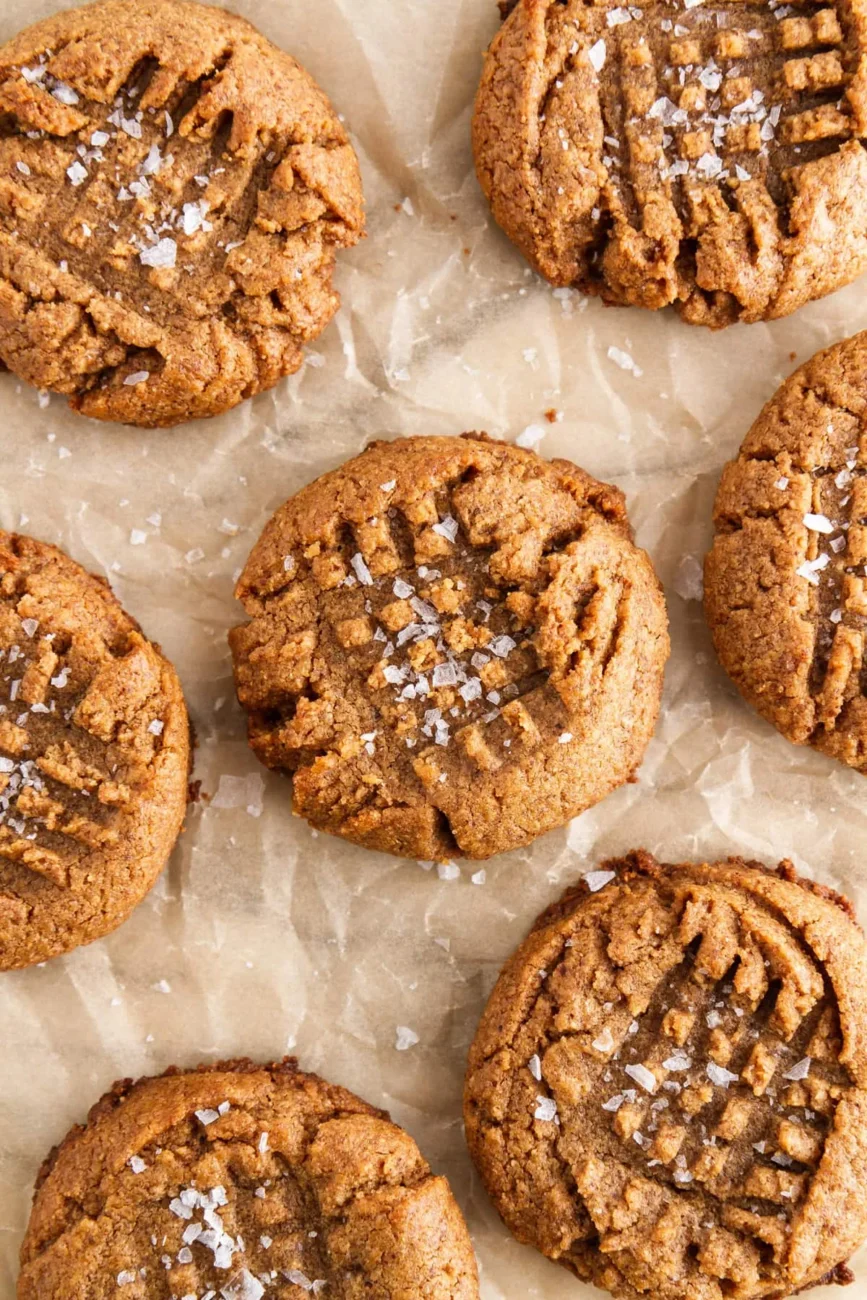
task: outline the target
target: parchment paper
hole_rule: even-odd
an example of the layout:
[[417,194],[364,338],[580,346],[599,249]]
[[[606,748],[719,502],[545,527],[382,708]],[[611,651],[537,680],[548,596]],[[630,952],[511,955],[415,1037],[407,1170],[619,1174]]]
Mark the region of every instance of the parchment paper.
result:
[[[468,127],[482,52],[498,25],[494,0],[242,0],[234,7],[307,65],[346,117],[361,158],[369,209],[369,238],[340,260],[341,312],[296,377],[217,420],[151,433],[84,421],[8,376],[0,377],[0,524],[60,544],[86,567],[107,574],[123,603],[166,650],[181,674],[199,740],[195,774],[213,800],[191,808],[185,833],[153,894],[115,935],[43,967],[0,976],[0,1296],[12,1300],[32,1180],[45,1153],[116,1078],[240,1054],[268,1060],[291,1049],[304,1065],[390,1109],[454,1186],[478,1247],[484,1299],[582,1300],[599,1294],[510,1238],[478,1185],[462,1141],[460,1098],[466,1051],[496,972],[542,908],[601,857],[642,845],[670,859],[741,851],[770,862],[790,855],[802,871],[851,894],[867,922],[865,778],[782,739],[741,702],[715,660],[700,608],[699,563],[711,536],[711,506],[720,470],[782,378],[813,351],[867,326],[867,279],[772,326],[737,327],[716,335],[683,325],[673,315],[609,309],[538,281],[493,224],[472,172]],[[471,883],[472,863],[453,879],[313,833],[291,814],[288,782],[261,769],[250,754],[232,686],[226,631],[239,619],[232,583],[267,517],[285,498],[377,437],[484,429],[511,439],[535,425],[542,454],[566,456],[625,489],[639,540],[652,554],[668,596],[673,640],[662,717],[637,783],[528,849],[489,861],[483,885]],[[57,7],[49,0],[0,0],[0,39]],[[851,1299],[867,1297],[867,1258],[862,1251]],[[396,1050],[398,1025],[419,1035],[414,1047]],[[623,370],[607,355],[612,347],[630,356],[637,370]]]

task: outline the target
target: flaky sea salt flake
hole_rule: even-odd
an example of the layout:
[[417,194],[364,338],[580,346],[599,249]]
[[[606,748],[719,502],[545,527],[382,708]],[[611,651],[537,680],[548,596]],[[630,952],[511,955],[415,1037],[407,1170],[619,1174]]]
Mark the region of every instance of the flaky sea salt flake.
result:
[[556,1101],[552,1098],[537,1095],[537,1104],[534,1114],[534,1118],[546,1122],[555,1122],[558,1117],[557,1106]]
[[606,58],[606,44],[604,40],[600,38],[588,49],[588,55],[591,65],[597,73],[601,70],[604,65]]
[[614,878],[616,873],[612,871],[603,871],[599,870],[586,873],[582,878],[591,892],[597,892],[601,889]]
[[625,1073],[637,1082],[646,1091],[652,1093],[657,1089],[657,1080],[653,1072],[644,1065],[639,1063],[625,1065]]

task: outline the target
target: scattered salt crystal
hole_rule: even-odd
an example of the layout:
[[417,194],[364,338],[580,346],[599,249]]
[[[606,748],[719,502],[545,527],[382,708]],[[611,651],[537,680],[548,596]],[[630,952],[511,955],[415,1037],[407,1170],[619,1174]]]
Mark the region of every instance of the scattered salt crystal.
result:
[[59,82],[51,91],[52,96],[61,103],[69,106],[73,106],[79,102],[79,96],[72,87],[63,82]]
[[109,142],[110,138],[109,133],[99,130],[93,132],[90,138],[91,145],[96,148],[101,148]]
[[687,1070],[691,1067],[692,1063],[691,1059],[682,1051],[678,1050],[665,1060],[663,1062],[664,1067],[671,1072],[682,1072]]
[[625,1100],[623,1093],[619,1093],[614,1095],[602,1104],[603,1109],[609,1112],[617,1112]]
[[830,520],[823,514],[816,514],[808,513],[803,516],[803,523],[809,530],[828,535],[834,531],[834,527]]
[[146,543],[147,539],[147,535],[144,531],[137,529],[132,529],[129,538],[130,545],[142,545]]
[[364,585],[373,585],[373,579],[369,569],[360,553],[357,553],[351,557],[350,563],[359,581]]
[[536,425],[529,425],[516,437],[515,442],[518,447],[529,449],[535,449],[544,437],[546,431],[542,426]]
[[560,734],[558,738],[558,743],[562,745],[568,744],[573,738],[572,732],[567,731]]
[[718,1027],[722,1022],[722,1017],[718,1010],[713,1009],[707,1013],[705,1018],[707,1026],[712,1029]]
[[150,372],[146,371],[137,371],[125,377],[123,383],[127,386],[134,386],[145,382],[150,376]]
[[537,1095],[537,1106],[534,1112],[534,1118],[542,1121],[549,1122],[556,1121],[558,1113],[556,1101],[552,1098]]
[[[245,1268],[235,1276],[227,1286],[221,1288],[220,1294],[224,1300],[260,1300],[265,1293],[265,1289],[262,1283]],[[287,1275],[290,1281],[293,1280],[291,1273]],[[308,1285],[307,1290],[311,1289]]]
[[181,222],[184,233],[189,236],[194,234],[201,230],[208,230],[212,226],[205,220],[210,204],[202,198],[195,203],[184,203]]
[[453,880],[459,878],[461,874],[460,867],[452,861],[437,864],[437,871],[438,877],[442,880]]
[[137,1273],[133,1270],[123,1270],[117,1274],[117,1286],[124,1286],[134,1283],[137,1279]]
[[480,698],[482,693],[482,685],[481,680],[477,677],[471,677],[459,688],[459,693],[466,703],[470,703],[472,700]]
[[706,1068],[706,1073],[711,1082],[720,1086],[727,1087],[729,1083],[736,1082],[740,1076],[711,1061]]
[[789,486],[789,480],[786,476],[782,476],[775,482],[774,486],[779,490],[784,490]]
[[161,168],[163,163],[163,159],[158,145],[154,143],[151,147],[146,157],[141,164],[140,170],[142,175],[146,176],[158,173]]
[[595,71],[598,72],[602,69],[606,59],[606,44],[604,40],[600,38],[588,51],[588,57]]
[[630,354],[614,346],[609,346],[607,353],[608,357],[620,368],[626,371],[631,371],[636,378],[641,377],[643,371],[639,368]]
[[612,871],[604,871],[598,870],[586,873],[583,878],[591,892],[597,892],[601,889],[614,878],[616,873]]
[[32,638],[40,626],[38,620],[31,618],[24,618],[21,623],[22,628],[25,634],[28,638]]
[[388,492],[392,491],[396,485],[396,479],[392,479],[379,485],[381,490]]
[[818,587],[819,583],[818,573],[824,569],[829,563],[829,557],[827,553],[822,553],[813,560],[806,561],[796,569],[797,575],[803,577],[813,585]]
[[454,542],[458,534],[459,524],[452,516],[448,515],[433,526],[433,531],[450,541]]
[[88,173],[80,161],[76,160],[66,169],[66,173],[71,183],[74,187],[78,187],[87,179]]
[[177,245],[175,240],[165,236],[152,246],[141,251],[139,255],[141,264],[155,268],[175,268],[177,255]]
[[657,1081],[655,1075],[647,1067],[640,1063],[630,1064],[625,1066],[625,1073],[639,1084],[648,1092],[655,1092],[657,1085]]
[[24,175],[30,175],[31,171],[30,167],[24,162],[19,160],[16,163],[17,170]]
[[416,1045],[420,1041],[417,1033],[409,1027],[398,1025],[396,1029],[396,1035],[395,1048],[399,1051],[405,1051]]
[[487,648],[496,656],[502,658],[506,658],[517,645],[513,638],[507,635],[501,635],[493,639],[489,644]]
[[542,1077],[540,1056],[535,1053],[526,1064],[533,1078],[537,1081],[541,1081]]
[[599,1035],[592,1043],[592,1047],[596,1050],[602,1052],[608,1052],[612,1050],[615,1044],[610,1028],[606,1026]]
[[213,1109],[202,1109],[194,1112],[197,1119],[205,1126],[207,1126],[217,1121],[220,1117],[219,1112]]
[[142,1173],[147,1167],[146,1163],[139,1155],[134,1155],[129,1159],[128,1164],[133,1173],[138,1174]]
[[809,1074],[811,1063],[811,1057],[805,1057],[795,1064],[787,1071],[782,1075],[785,1079],[793,1081],[799,1081],[805,1079]]

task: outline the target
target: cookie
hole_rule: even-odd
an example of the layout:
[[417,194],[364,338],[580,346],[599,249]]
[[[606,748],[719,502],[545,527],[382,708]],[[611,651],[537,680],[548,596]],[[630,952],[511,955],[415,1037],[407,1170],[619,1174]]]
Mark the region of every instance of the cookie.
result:
[[289,1059],[266,1067],[240,1060],[116,1085],[49,1156],[39,1176],[30,1221],[22,1248],[18,1300],[62,1300],[99,1294],[125,1300],[217,1300],[288,1300],[308,1294],[336,1300],[399,1296],[403,1300],[478,1300],[477,1272],[467,1228],[445,1178],[434,1176],[412,1139],[380,1112],[341,1088],[301,1071]]
[[863,423],[867,410],[867,332],[819,353],[793,374],[764,409],[742,444],[738,457],[724,469],[714,509],[715,539],[705,563],[705,609],[719,659],[745,698],[790,741],[811,746],[859,770],[867,772],[867,700],[865,696],[864,642],[867,625],[867,476]]
[[867,131],[867,99],[859,69],[867,51],[860,5],[802,9],[765,2],[719,9],[698,4],[589,5],[580,0],[519,0],[502,6],[506,18],[488,53],[476,104],[473,133],[477,173],[497,221],[539,273],[556,285],[574,285],[613,304],[658,309],[672,304],[686,322],[716,327],[779,317],[850,282],[867,267],[867,161],[861,143]]
[[534,453],[477,435],[375,442],[362,455],[306,487],[277,511],[254,549],[236,589],[251,621],[230,633],[239,701],[248,712],[250,744],[265,766],[293,774],[295,811],[315,826],[375,850],[422,859],[480,858],[524,844],[575,816],[635,775],[657,718],[668,639],[664,599],[648,557],[633,544],[622,494],[564,460],[546,462]]
[[25,537],[0,531],[0,970],[22,967],[73,949],[118,927],[148,892],[168,857],[184,821],[190,760],[189,725],[181,688],[173,668],[116,601],[104,580],[90,575],[56,548]]
[[719,863],[666,865],[641,850],[590,872],[543,915],[499,976],[471,1050],[465,1090],[465,1122],[470,1151],[498,1211],[516,1237],[622,1300],[757,1300],[786,1295],[824,1280],[852,1280],[844,1262],[867,1235],[867,947],[845,899],[798,877],[787,861],[774,870],[735,857]]
[[244,20],[220,9],[174,0],[110,0],[62,12],[26,30],[0,49],[0,108],[5,122],[0,147],[0,359],[18,376],[39,387],[68,395],[72,408],[87,416],[147,426],[166,426],[225,411],[300,368],[303,345],[319,335],[339,305],[331,282],[336,248],[355,244],[363,231],[363,203],[357,158],[331,106],[307,73]]

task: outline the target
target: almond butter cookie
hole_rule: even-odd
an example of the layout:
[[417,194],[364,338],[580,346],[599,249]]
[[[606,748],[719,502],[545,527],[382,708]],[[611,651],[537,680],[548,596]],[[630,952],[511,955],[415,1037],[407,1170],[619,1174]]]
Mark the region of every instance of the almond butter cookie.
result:
[[303,345],[321,333],[339,304],[331,282],[336,248],[355,244],[363,230],[362,192],[356,156],[329,102],[304,70],[245,21],[224,10],[176,0],[109,0],[60,13],[33,26],[0,49],[0,108],[5,122],[0,145],[0,360],[31,384],[68,395],[72,408],[88,416],[146,426],[166,426],[223,412],[299,369]]
[[39,1175],[31,1218],[22,1248],[18,1300],[61,1300],[96,1295],[128,1300],[284,1300],[307,1293],[328,1300],[399,1296],[403,1300],[479,1300],[476,1266],[466,1226],[445,1178],[433,1176],[412,1139],[380,1112],[344,1090],[298,1070],[293,1060],[261,1067],[243,1059],[116,1085],[47,1158]]
[[28,538],[0,531],[0,970],[27,966],[91,941],[118,927],[147,893],[166,862],[184,821],[190,760],[189,724],[181,688],[173,668],[116,601],[105,581],[88,574],[58,549]]
[[590,872],[543,915],[499,976],[471,1050],[465,1092],[465,1121],[470,1150],[496,1207],[515,1236],[621,1300],[771,1300],[825,1281],[852,1280],[845,1262],[867,1235],[867,948],[846,899],[798,877],[787,861],[774,870],[741,860],[666,865],[641,850]]
[[738,456],[723,472],[714,510],[716,535],[705,565],[705,610],[720,660],[744,697],[790,741],[809,745],[861,771],[867,771],[867,701],[864,694],[864,644],[867,625],[867,454],[863,430],[867,407],[867,333],[863,333],[819,353],[792,375],[766,406],[744,440]]
[[658,309],[672,304],[687,322],[716,327],[783,316],[846,284],[867,268],[867,158],[861,143],[867,132],[867,98],[859,69],[867,53],[863,2],[804,8],[771,3],[707,5],[585,3],[580,0],[505,0],[503,25],[488,53],[476,105],[473,133],[477,172],[496,219],[540,274],[558,286],[574,285],[613,304]]
[[249,741],[263,764],[293,774],[294,809],[314,826],[380,851],[425,859],[480,858],[527,843],[583,811],[635,775],[656,722],[668,645],[665,601],[649,560],[633,543],[622,494],[564,460],[546,462],[534,453],[475,434],[462,437],[417,437],[372,444],[362,455],[303,489],[276,513],[254,549],[236,589],[251,621],[230,633],[239,699],[249,715]]

